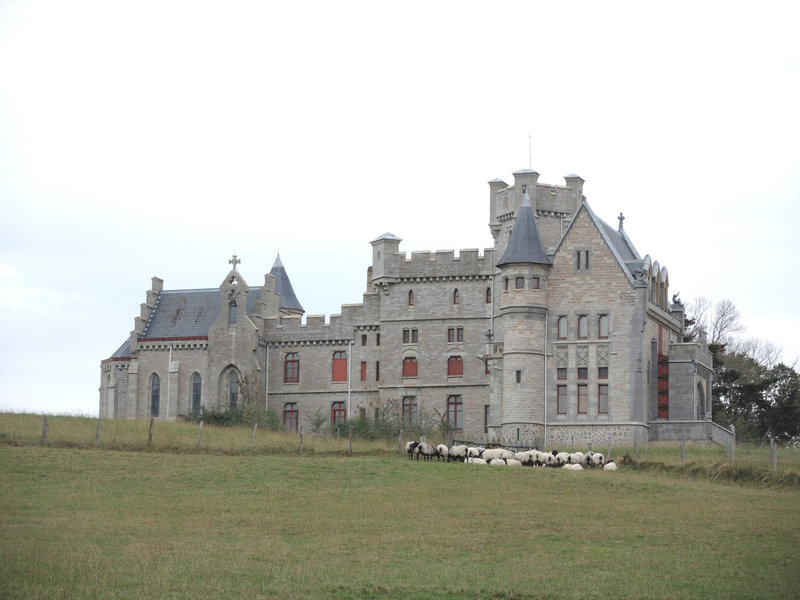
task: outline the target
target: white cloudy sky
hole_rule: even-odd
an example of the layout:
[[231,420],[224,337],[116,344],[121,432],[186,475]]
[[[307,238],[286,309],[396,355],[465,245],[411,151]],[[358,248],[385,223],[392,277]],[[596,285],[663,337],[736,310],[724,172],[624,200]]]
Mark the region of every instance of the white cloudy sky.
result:
[[239,269],[251,285],[260,285],[279,251],[307,314],[337,313],[342,303],[360,302],[370,258],[369,241],[388,230],[402,238],[404,251],[489,247],[487,181],[528,167],[530,133],[533,165],[543,182],[558,184],[573,171],[586,179],[585,192],[594,211],[611,224],[620,210],[637,249],[668,267],[672,286],[683,298],[731,299],[740,309],[748,334],[780,344],[789,363],[800,355],[799,279],[800,171],[800,45],[797,41],[798,12],[792,2],[298,2],[0,1],[0,409],[97,415],[99,364],[126,339],[153,275],[164,278],[167,289],[218,286],[235,251],[243,261]]

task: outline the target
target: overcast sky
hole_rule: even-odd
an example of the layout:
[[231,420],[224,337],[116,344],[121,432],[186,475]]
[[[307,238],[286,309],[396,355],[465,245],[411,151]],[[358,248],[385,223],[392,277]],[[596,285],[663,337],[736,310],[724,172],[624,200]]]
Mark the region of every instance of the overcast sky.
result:
[[387,231],[402,238],[402,251],[491,247],[487,181],[496,177],[513,184],[512,171],[533,166],[542,182],[563,185],[564,174],[580,174],[591,209],[613,226],[620,211],[636,248],[668,268],[672,290],[686,302],[699,296],[735,302],[749,335],[782,345],[786,363],[800,356],[800,242],[800,48],[794,2],[372,2],[0,1],[0,410],[97,415],[101,360],[110,356],[128,336],[153,275],[164,278],[166,289],[218,287],[235,252],[242,260],[239,270],[250,285],[262,285],[278,251],[307,314],[338,314],[341,303],[360,303],[371,258],[370,241]]

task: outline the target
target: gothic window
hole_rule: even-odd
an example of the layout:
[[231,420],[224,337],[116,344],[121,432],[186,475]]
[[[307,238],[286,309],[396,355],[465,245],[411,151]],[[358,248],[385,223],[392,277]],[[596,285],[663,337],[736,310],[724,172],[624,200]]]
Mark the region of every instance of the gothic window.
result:
[[299,412],[297,403],[285,403],[283,411],[283,424],[285,429],[289,431],[298,431],[298,420]]
[[299,383],[299,353],[287,353],[285,357],[284,370],[284,383]]
[[587,414],[588,394],[588,385],[577,385],[578,397],[578,405],[577,410],[578,414]]
[[463,407],[461,395],[452,395],[448,397],[447,403],[448,415],[448,422],[452,430],[459,431],[462,427],[463,414],[462,409]]
[[336,382],[347,381],[347,351],[337,351],[333,353],[332,376],[332,381]]
[[557,385],[557,414],[567,414],[567,385]]
[[416,357],[407,357],[403,359],[402,368],[402,377],[418,377],[418,363]]
[[456,287],[453,292],[453,303],[454,305],[458,305],[459,303],[459,291]]
[[588,315],[580,315],[578,318],[578,339],[586,339],[588,336]]
[[486,287],[485,299],[485,303],[487,304],[491,304],[492,300],[492,291],[490,287]]
[[151,381],[151,417],[159,417],[160,403],[160,379],[157,374],[153,374]]
[[462,357],[458,356],[452,356],[448,358],[448,376],[463,376],[463,362]]
[[598,414],[608,414],[608,384],[599,384],[598,387]]
[[238,373],[234,370],[232,370],[229,375],[229,404],[230,408],[236,408],[238,400],[239,384],[239,378]]
[[609,336],[609,316],[606,314],[600,314],[598,320],[598,338],[603,339],[607,339]]
[[200,375],[197,373],[195,373],[192,378],[192,398],[191,409],[193,414],[198,415],[201,409],[201,386],[202,384]]
[[568,321],[566,316],[558,316],[558,329],[557,336],[559,340],[567,339],[568,327]]

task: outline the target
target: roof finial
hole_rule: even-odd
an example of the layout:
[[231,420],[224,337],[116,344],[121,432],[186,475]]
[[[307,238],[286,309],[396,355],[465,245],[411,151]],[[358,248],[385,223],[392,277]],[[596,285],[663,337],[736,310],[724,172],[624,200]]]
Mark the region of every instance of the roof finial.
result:
[[623,229],[623,221],[626,219],[621,211],[618,217],[619,223],[619,231],[622,231]]
[[228,262],[233,265],[233,269],[231,269],[235,271],[237,270],[236,266],[242,262],[240,259],[238,259],[236,254],[234,254],[232,258]]

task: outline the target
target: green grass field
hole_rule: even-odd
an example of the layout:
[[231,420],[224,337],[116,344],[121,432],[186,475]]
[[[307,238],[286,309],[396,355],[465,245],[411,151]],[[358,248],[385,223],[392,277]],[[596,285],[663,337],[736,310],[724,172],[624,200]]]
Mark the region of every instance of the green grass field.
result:
[[[253,455],[249,454],[250,429],[208,432],[218,439],[219,450],[169,452],[175,440],[155,451],[94,449],[94,427],[82,447],[72,447],[66,437],[47,447],[25,442],[22,433],[2,438],[0,453],[0,598],[487,598],[796,598],[800,587],[800,489],[710,481],[700,477],[622,467],[618,472],[481,467],[472,465],[413,462],[397,457],[392,447],[374,443],[374,457],[361,450],[350,457],[341,451],[347,440],[318,440],[319,446],[305,454],[268,454],[269,434],[258,440]],[[158,424],[163,436],[196,442],[196,425],[183,434],[183,424]],[[667,457],[680,450],[650,447],[648,461],[661,452]],[[7,418],[1,416],[0,437],[9,435]]]

